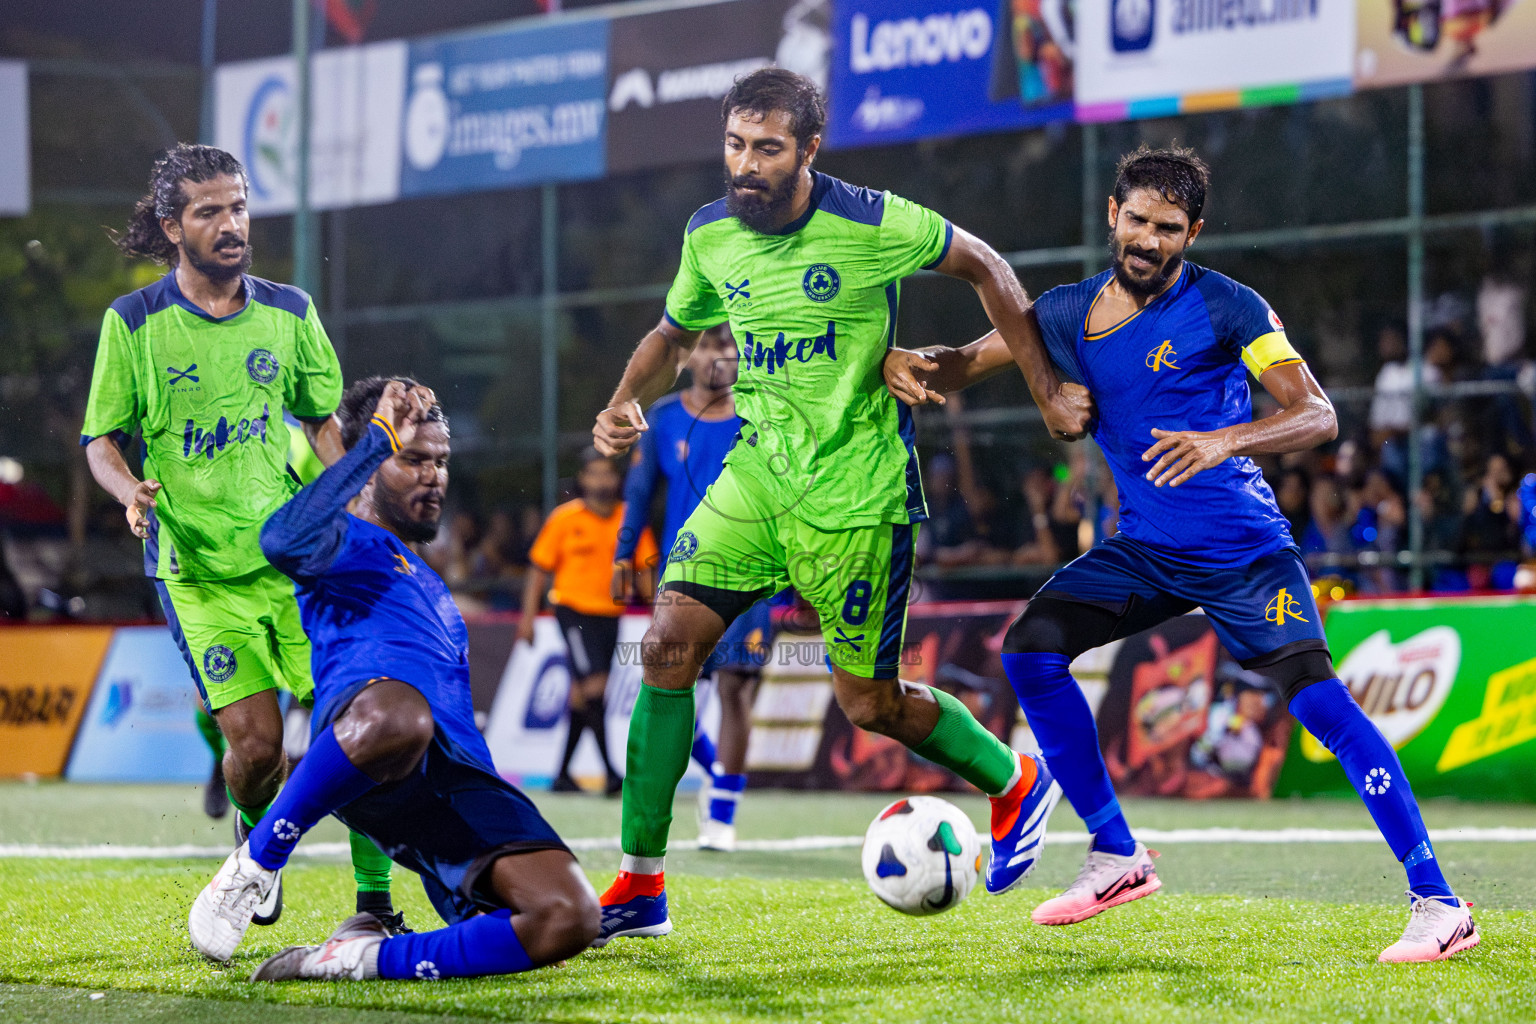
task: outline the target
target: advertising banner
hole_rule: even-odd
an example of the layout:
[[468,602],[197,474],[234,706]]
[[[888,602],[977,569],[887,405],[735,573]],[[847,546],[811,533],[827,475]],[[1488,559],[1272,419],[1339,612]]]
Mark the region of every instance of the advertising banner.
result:
[[730,0],[726,2],[613,19],[609,37],[607,169],[611,173],[704,160],[720,160],[722,151],[720,103],[738,76],[772,63],[802,73],[826,87],[831,53],[830,0]]
[[1357,0],[1358,53],[1355,68],[1355,85],[1360,88],[1382,87],[1453,78],[1516,72],[1536,67],[1536,5],[1527,0]]
[[413,40],[409,46],[409,96],[405,107],[400,191],[405,197],[598,178],[604,174],[604,124],[606,111],[608,20],[595,19],[471,35],[456,35]]
[[1082,121],[1107,121],[1302,101],[1349,93],[1355,52],[1355,0],[1102,0],[1077,6],[1077,118]]
[[30,211],[30,128],[27,65],[20,61],[0,61],[0,216],[24,216]]
[[[540,616],[536,622],[534,643],[516,645],[506,662],[484,732],[498,772],[516,784],[536,788],[547,788],[556,771],[566,738],[568,701],[571,680],[566,645],[552,616]],[[630,716],[641,682],[639,643],[649,625],[649,615],[625,615],[620,620],[619,640],[610,671],[606,695],[606,719],[610,760],[623,772]],[[604,771],[590,733],[577,749],[571,770],[574,778],[597,786],[604,778]],[[695,778],[702,778],[696,765],[690,768]],[[503,627],[509,634],[516,628],[509,624]]]
[[[310,202],[317,210],[389,202],[399,197],[401,133],[407,47],[402,41],[323,50],[311,58]],[[294,210],[297,157],[296,75],[294,61],[288,56],[222,65],[215,74],[215,143],[240,158],[250,180],[249,207],[253,215],[285,214]]]
[[[1525,597],[1346,602],[1331,607],[1325,625],[1339,675],[1354,697],[1396,749],[1416,795],[1530,802],[1536,799],[1536,601]],[[1300,728],[1276,792],[1352,794],[1353,789],[1331,754]]]
[[194,713],[199,699],[187,666],[165,626],[142,626],[107,630],[113,636],[70,759],[66,777],[72,781],[202,782],[209,777],[213,756],[195,726]]
[[1073,5],[1063,0],[839,0],[834,6],[828,144],[842,148],[884,144],[923,138],[1025,128],[1071,117],[1074,73]]
[[22,775],[57,776],[62,773],[104,655],[114,632],[110,627],[80,626],[11,626],[0,630],[0,777]]

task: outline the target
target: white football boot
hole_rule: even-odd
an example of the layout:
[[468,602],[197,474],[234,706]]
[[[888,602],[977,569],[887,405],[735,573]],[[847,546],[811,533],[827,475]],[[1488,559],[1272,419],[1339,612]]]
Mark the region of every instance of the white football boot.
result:
[[1138,841],[1131,855],[1118,855],[1090,848],[1086,861],[1075,880],[1064,893],[1040,904],[1030,916],[1037,925],[1066,925],[1084,921],[1110,908],[1147,896],[1162,886],[1153,864],[1154,853]]
[[1410,906],[1410,919],[1402,938],[1380,954],[1379,962],[1426,962],[1444,959],[1479,944],[1480,937],[1470,911],[1471,905],[1458,899],[1454,906],[1435,898],[1421,897],[1409,890]]
[[270,900],[278,886],[280,872],[266,869],[250,856],[248,844],[242,844],[229,856],[210,882],[197,896],[189,915],[188,928],[194,946],[206,956],[217,961],[227,961],[240,943],[260,905]]
[[711,807],[714,797],[714,788],[712,782],[707,781],[700,787],[697,805],[698,837],[698,849],[703,850],[728,853],[736,851],[736,826],[712,818]]
[[[384,925],[372,913],[360,913],[349,918],[341,924],[325,943],[320,945],[287,947],[262,963],[250,977],[251,982],[306,979],[319,980],[365,980],[379,977],[377,963],[380,946],[388,934]],[[417,965],[417,977],[435,980],[439,975],[435,964],[425,961]]]

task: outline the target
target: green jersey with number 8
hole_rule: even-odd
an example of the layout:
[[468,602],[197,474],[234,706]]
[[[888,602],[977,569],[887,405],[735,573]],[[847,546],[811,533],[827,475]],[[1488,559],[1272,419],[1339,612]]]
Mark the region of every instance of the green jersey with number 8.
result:
[[743,434],[725,461],[767,483],[778,508],[824,531],[886,523],[913,523],[926,518],[910,410],[886,391],[881,370],[884,354],[895,342],[900,279],[944,260],[953,228],[938,214],[896,196],[854,186],[816,172],[807,213],[772,235],[754,232],[728,213],[724,198],[700,209],[688,223],[680,268],[667,296],[666,319],[684,330],[701,330],[728,320],[740,350],[739,376],[734,391]]
[[266,518],[300,488],[287,468],[288,434],[283,409],[303,419],[330,416],[339,403],[343,383],[338,360],[308,295],[298,289],[250,276],[243,277],[246,305],[233,315],[215,319],[183,296],[173,269],[156,283],[115,301],[104,318],[81,438],[82,445],[109,434],[122,443],[142,431],[144,448],[144,477],[163,484],[149,517],[149,537],[145,546],[145,574],[163,580],[198,581],[228,580],[268,566],[259,546],[259,530]]

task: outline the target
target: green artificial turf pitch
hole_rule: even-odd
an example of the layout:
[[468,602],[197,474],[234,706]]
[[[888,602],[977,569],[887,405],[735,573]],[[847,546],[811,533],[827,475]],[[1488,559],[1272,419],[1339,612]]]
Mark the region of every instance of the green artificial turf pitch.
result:
[[[681,799],[668,887],[677,931],[667,939],[620,941],[554,968],[514,977],[439,982],[251,985],[243,979],[263,957],[290,943],[320,941],[352,908],[352,881],[346,860],[296,860],[286,877],[287,909],[277,926],[252,931],[230,967],[212,965],[193,952],[184,933],[189,902],[217,866],[215,860],[0,858],[0,1022],[142,1021],[281,1024],[444,1020],[713,1022],[718,1021],[1533,1021],[1536,1016],[1536,871],[1530,843],[1442,842],[1438,852],[1456,888],[1475,901],[1484,944],[1448,963],[1380,966],[1374,956],[1399,935],[1406,920],[1401,871],[1382,844],[1167,844],[1161,851],[1162,892],[1078,926],[1048,929],[1030,924],[1028,910],[1071,880],[1082,854],[1071,846],[1052,846],[1027,887],[996,899],[978,891],[950,914],[908,919],[879,904],[861,882],[855,849],[713,855],[683,849],[693,832],[691,803]],[[201,817],[195,787],[154,787],[0,784],[0,844],[223,845],[229,825]],[[1129,800],[1130,821],[1143,828],[1370,828],[1364,809],[1347,801],[1202,804]],[[887,796],[750,793],[742,807],[743,838],[859,834]],[[618,805],[596,798],[539,796],[551,821],[570,839],[616,836]],[[1536,827],[1536,808],[1435,802],[1425,808],[1430,827]],[[418,929],[438,924],[413,877],[401,870],[396,897]],[[595,887],[606,886],[618,855],[603,850],[582,855]],[[329,822],[307,842],[336,842],[345,835]],[[960,798],[973,821],[985,822],[983,801]],[[1081,830],[1064,806],[1052,829]]]

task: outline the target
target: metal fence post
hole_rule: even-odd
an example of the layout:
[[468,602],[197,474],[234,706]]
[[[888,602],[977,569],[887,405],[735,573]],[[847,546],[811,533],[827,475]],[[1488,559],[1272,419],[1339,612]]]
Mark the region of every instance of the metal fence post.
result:
[[1426,578],[1424,560],[1424,518],[1417,497],[1423,486],[1422,418],[1424,399],[1424,272],[1425,250],[1424,214],[1424,114],[1422,85],[1415,84],[1408,87],[1407,166],[1407,246],[1408,338],[1413,387],[1409,441],[1408,493],[1409,547],[1412,558],[1410,585],[1414,591],[1423,590]]
[[558,336],[558,256],[559,252],[558,193],[556,185],[545,185],[542,189],[541,246],[542,252],[541,344],[542,480],[542,502],[546,514],[556,506],[558,495]]

